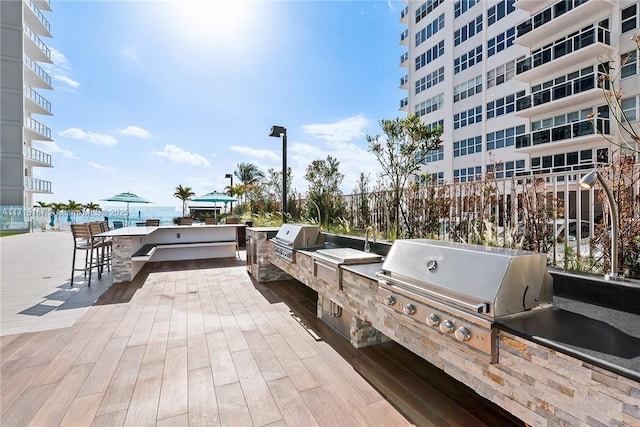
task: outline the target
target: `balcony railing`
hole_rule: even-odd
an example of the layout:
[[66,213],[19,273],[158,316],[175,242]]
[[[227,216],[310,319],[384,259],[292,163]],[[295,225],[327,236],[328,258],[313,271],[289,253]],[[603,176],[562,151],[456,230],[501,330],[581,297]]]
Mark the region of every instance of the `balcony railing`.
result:
[[405,98],[400,101],[400,109],[401,109],[407,106],[408,104],[408,98]]
[[45,193],[51,193],[51,182],[31,177],[25,176],[25,189],[36,192]]
[[408,15],[409,9],[407,5],[401,12],[401,16],[400,18],[401,20],[405,18]]
[[588,1],[589,0],[561,0],[550,7],[540,12],[517,26],[517,37],[520,37],[538,28],[575,8]]
[[46,45],[34,31],[26,25],[24,25],[24,31],[29,37],[38,47],[46,56],[47,58],[51,59],[51,54],[50,50]]
[[[591,120],[583,120],[549,128],[537,130],[523,135],[516,136],[516,148],[524,148],[547,143],[560,141],[594,134],[596,131]],[[610,135],[611,129],[610,119],[606,118],[598,118],[594,120],[599,134]]]
[[409,37],[409,33],[408,29],[406,29],[401,33],[400,42],[402,42]]
[[408,83],[408,75],[404,75],[400,80],[400,87],[401,87]]
[[548,63],[554,60],[578,50],[598,42],[603,44],[610,45],[610,31],[605,27],[600,24],[587,27],[578,32],[556,41],[552,44],[539,49],[529,56],[518,61],[516,65],[516,74],[520,74]]
[[401,65],[408,61],[409,57],[409,56],[408,52],[406,52],[401,55],[400,62]]
[[33,101],[40,106],[45,110],[51,113],[51,103],[45,98],[32,88],[26,85],[25,84],[24,89],[25,94]]
[[24,63],[36,74],[49,86],[51,86],[51,78],[49,74],[45,72],[43,68],[35,61],[29,57],[25,55],[24,58]]
[[24,118],[24,125],[35,132],[41,135],[46,137],[47,139],[51,139],[51,129],[29,116],[25,115]]
[[562,82],[550,87],[546,87],[543,83],[543,88],[528,95],[520,95],[516,100],[516,111],[520,111],[567,97],[596,88],[598,84],[595,71],[586,75],[578,76],[573,79]]
[[28,4],[30,8],[34,13],[38,19],[43,25],[47,30],[50,34],[50,25],[44,15],[36,5],[34,1],[32,0],[28,0]]
[[52,166],[52,156],[49,154],[36,149],[31,147],[25,147],[24,152],[25,157],[37,162],[48,165],[48,166]]

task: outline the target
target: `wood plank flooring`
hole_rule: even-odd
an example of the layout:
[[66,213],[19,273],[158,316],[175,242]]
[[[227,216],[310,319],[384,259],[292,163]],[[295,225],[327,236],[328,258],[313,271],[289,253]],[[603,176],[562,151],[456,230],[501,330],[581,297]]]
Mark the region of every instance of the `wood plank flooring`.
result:
[[[99,426],[103,425],[152,426],[172,425],[215,426],[392,426],[519,425],[517,421],[411,353],[392,343],[358,350],[315,317],[315,292],[295,281],[254,284],[240,261],[229,259],[148,264],[133,283],[114,285],[73,327],[0,338],[0,426]],[[292,317],[291,310],[323,339],[318,341]]]

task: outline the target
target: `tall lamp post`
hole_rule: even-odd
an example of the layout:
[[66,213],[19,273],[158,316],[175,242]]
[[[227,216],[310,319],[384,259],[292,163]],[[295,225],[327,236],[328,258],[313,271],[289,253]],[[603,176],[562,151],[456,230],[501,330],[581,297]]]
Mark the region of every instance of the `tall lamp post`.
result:
[[603,188],[606,194],[611,216],[611,253],[610,272],[604,276],[606,280],[619,280],[623,278],[618,275],[618,246],[617,242],[618,238],[618,230],[619,226],[618,221],[618,211],[616,203],[612,193],[602,176],[598,171],[594,169],[590,172],[581,178],[579,184],[581,188],[590,189],[595,185],[596,179]]
[[271,128],[269,135],[271,137],[282,137],[282,219],[283,223],[287,222],[286,214],[287,200],[287,182],[286,184],[287,176],[287,141],[286,128],[282,126],[273,125]]
[[[230,189],[233,189],[233,175],[231,174],[225,174],[225,178],[228,179],[230,179]],[[233,202],[230,202],[230,214],[233,214]]]

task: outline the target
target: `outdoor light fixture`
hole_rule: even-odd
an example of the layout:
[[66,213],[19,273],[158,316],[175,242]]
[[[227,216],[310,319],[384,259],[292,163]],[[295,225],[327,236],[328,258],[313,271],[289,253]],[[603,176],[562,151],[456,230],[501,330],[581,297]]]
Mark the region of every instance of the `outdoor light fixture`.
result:
[[[225,178],[231,180],[230,183],[230,189],[234,188],[233,187],[233,175],[231,174],[225,174]],[[233,202],[230,202],[230,214],[233,214]],[[232,193],[231,195],[233,196]]]
[[283,223],[287,222],[286,214],[287,198],[287,182],[286,184],[287,176],[287,141],[286,128],[282,126],[273,125],[271,128],[269,135],[271,137],[282,137],[282,219]]
[[610,273],[605,275],[605,280],[616,280],[621,278],[618,274],[618,247],[617,243],[618,235],[618,210],[612,193],[602,176],[598,171],[594,169],[590,172],[581,178],[579,184],[582,189],[592,189],[597,180],[603,188],[607,197],[611,219],[611,266]]

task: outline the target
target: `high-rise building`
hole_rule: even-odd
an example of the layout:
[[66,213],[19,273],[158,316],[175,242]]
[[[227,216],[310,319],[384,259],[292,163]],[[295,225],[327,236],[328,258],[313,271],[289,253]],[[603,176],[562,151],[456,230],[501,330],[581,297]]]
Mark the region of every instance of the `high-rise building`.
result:
[[442,182],[478,180],[488,172],[499,178],[521,175],[590,169],[620,153],[620,149],[595,131],[591,120],[594,115],[598,131],[619,142],[618,131],[598,82],[602,62],[612,59],[613,66],[620,67],[620,59],[631,52],[635,53],[621,69],[618,84],[624,92],[622,106],[630,121],[637,121],[640,116],[640,86],[638,76],[637,45],[631,38],[639,30],[640,2],[636,0],[428,0],[408,1],[399,21],[407,26],[399,41],[407,49],[400,58],[400,66],[407,69],[407,74],[400,79],[400,87],[409,93],[400,103],[400,110],[420,116],[427,124],[441,125],[444,130],[442,148],[432,152],[424,168],[434,180]]
[[1,0],[0,5],[0,90],[1,94],[0,127],[0,206],[5,207],[32,207],[34,193],[52,193],[51,182],[34,177],[34,169],[42,167],[52,167],[51,155],[34,147],[34,141],[51,141],[51,130],[41,122],[39,117],[52,115],[51,104],[42,93],[42,90],[52,90],[51,78],[39,64],[44,63],[52,63],[50,50],[42,39],[51,37],[50,25],[43,11],[51,11],[50,0]]

